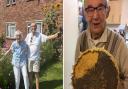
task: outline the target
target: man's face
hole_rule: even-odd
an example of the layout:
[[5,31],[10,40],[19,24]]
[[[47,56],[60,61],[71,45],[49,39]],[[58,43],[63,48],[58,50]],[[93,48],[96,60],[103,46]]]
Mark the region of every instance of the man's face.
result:
[[34,23],[31,24],[31,29],[32,33],[36,32],[37,27],[38,26]]
[[88,23],[89,28],[91,32],[92,33],[96,34],[101,33],[103,32],[106,24],[106,19],[108,16],[110,8],[108,7],[106,1],[104,0],[86,0],[85,2],[86,6],[84,12],[86,13],[84,13]]

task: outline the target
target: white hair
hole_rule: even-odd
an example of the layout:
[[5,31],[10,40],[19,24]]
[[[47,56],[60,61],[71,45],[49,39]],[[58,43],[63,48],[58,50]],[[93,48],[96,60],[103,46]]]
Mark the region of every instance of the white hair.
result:
[[21,35],[22,37],[22,32],[20,30],[16,30],[15,33],[15,38],[16,36],[17,35]]
[[[107,7],[108,5],[109,7],[109,0],[104,0]],[[86,7],[86,1],[88,0],[84,0],[84,7]]]

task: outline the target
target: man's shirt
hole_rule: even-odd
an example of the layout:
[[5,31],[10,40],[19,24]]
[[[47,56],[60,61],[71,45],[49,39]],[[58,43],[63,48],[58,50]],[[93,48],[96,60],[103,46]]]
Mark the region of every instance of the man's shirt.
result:
[[25,40],[29,47],[29,55],[28,56],[29,60],[39,60],[40,56],[40,47],[43,42],[47,42],[45,41],[49,38],[47,36],[38,32],[36,32],[33,37],[32,33],[29,33],[26,38]]

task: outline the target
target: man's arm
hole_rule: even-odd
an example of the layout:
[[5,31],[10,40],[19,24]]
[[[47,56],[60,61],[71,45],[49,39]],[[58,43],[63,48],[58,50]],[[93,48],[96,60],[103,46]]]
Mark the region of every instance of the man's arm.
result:
[[57,38],[59,33],[61,32],[58,32],[52,35],[50,35],[48,36],[48,40]]

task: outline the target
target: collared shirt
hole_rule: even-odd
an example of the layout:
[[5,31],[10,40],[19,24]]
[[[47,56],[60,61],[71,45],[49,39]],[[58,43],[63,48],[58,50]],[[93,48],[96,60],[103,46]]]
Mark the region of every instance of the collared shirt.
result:
[[88,44],[89,48],[97,47],[101,48],[100,47],[104,48],[107,42],[108,31],[107,28],[106,28],[102,35],[99,39],[95,40],[94,41],[91,37],[91,34],[89,30],[87,30],[86,34],[87,32],[87,39],[89,46]]
[[28,55],[27,54],[28,52],[27,51],[28,47],[25,41],[21,41],[20,43],[17,43],[17,41],[14,41],[11,46],[12,54],[13,52],[12,64],[17,67],[21,67],[27,63]]
[[26,38],[25,40],[29,47],[29,55],[28,56],[29,60],[39,60],[40,56],[40,47],[43,42],[47,42],[45,41],[49,38],[47,36],[38,32],[36,32],[33,37],[32,33],[29,33]]

